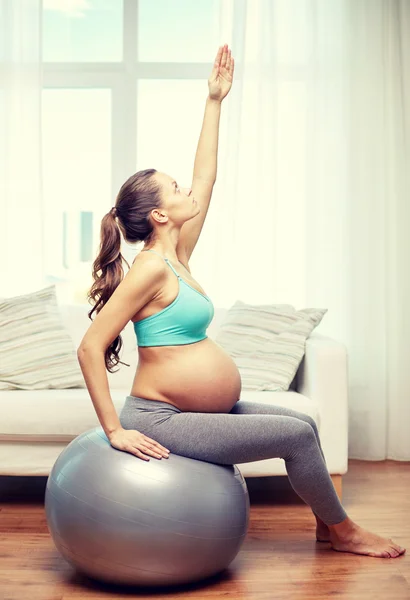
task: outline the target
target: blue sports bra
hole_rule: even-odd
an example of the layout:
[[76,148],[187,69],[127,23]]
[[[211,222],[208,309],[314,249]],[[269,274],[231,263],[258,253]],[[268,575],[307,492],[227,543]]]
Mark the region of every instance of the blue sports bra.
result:
[[[153,250],[143,250],[154,252],[163,258],[177,276],[179,281],[179,293],[172,303],[160,311],[134,323],[134,329],[139,347],[156,346],[169,346],[191,344],[207,338],[206,330],[214,316],[214,307],[209,297],[202,294],[185,281],[176,271],[170,263],[168,259],[163,257]],[[184,285],[181,288],[181,281]]]

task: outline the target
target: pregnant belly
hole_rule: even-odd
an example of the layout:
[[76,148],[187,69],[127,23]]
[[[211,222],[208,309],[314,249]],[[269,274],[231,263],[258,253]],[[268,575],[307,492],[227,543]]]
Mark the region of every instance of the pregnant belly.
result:
[[139,348],[139,357],[138,366],[131,392],[132,395],[171,403],[182,411],[197,412],[229,412],[240,397],[241,387],[241,380],[239,371],[233,359],[217,344],[210,337],[196,343],[180,346],[170,346],[143,348]]

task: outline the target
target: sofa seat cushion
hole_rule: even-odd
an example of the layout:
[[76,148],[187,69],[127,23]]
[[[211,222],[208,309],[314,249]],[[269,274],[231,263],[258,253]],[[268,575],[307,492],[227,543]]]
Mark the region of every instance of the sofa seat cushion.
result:
[[[97,415],[87,390],[74,388],[59,390],[33,390],[29,391],[19,390],[4,391],[0,392],[0,441],[70,441],[82,432],[100,425]],[[320,428],[320,417],[317,403],[297,392],[265,392],[243,391],[240,399],[288,407],[311,416]],[[125,389],[112,389],[110,393],[118,415],[130,390]]]

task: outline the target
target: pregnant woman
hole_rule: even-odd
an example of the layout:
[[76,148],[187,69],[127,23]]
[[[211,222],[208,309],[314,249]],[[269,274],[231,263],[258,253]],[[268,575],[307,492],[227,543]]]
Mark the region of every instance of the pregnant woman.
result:
[[[205,334],[214,314],[213,302],[191,275],[189,260],[203,227],[216,177],[218,137],[221,103],[231,88],[235,62],[228,47],[219,47],[208,83],[209,93],[195,161],[192,188],[182,188],[171,176],[153,169],[136,172],[121,186],[115,206],[102,220],[100,253],[94,263],[94,282],[89,295],[96,303],[89,315],[96,311],[97,315],[87,331],[78,349],[78,358],[97,416],[112,446],[144,460],[169,456],[169,452],[200,460],[224,464],[234,464],[279,457],[284,460],[291,485],[296,492],[311,508],[317,522],[316,540],[329,543],[334,550],[388,558],[401,555],[406,551],[392,541],[365,530],[349,518],[340,502],[328,471],[315,421],[307,415],[288,408],[240,400],[241,380],[236,364],[226,352]],[[130,320],[134,323],[139,353],[138,366],[130,393],[118,417],[110,396],[106,371],[118,364],[122,342],[120,334]],[[120,230],[128,243],[145,242],[144,248],[135,259],[127,274],[123,277]]]

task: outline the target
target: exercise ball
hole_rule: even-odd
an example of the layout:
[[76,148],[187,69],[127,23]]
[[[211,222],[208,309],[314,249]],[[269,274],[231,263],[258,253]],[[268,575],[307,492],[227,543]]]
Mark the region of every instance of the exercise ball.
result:
[[56,548],[69,563],[79,571],[95,579],[118,584],[149,586],[173,585],[197,581],[222,571],[232,562],[238,553],[246,535],[249,521],[249,497],[245,480],[236,465],[225,465],[201,461],[170,453],[169,458],[144,460],[132,454],[112,447],[101,426],[81,434],[69,443],[58,457],[48,477],[45,494],[45,510],[48,527]]

